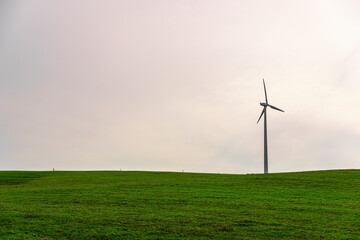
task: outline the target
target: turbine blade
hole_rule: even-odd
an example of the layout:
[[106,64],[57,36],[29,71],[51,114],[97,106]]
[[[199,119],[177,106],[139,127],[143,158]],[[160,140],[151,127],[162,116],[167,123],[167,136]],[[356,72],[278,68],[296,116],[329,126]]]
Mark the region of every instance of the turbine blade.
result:
[[265,111],[265,107],[264,107],[262,112],[257,122],[258,123],[263,115]]
[[265,84],[265,82],[263,78],[263,83],[265,95],[266,103],[268,104],[267,94]]
[[274,106],[270,105],[267,105],[270,107],[274,109],[279,111],[284,112],[284,111]]

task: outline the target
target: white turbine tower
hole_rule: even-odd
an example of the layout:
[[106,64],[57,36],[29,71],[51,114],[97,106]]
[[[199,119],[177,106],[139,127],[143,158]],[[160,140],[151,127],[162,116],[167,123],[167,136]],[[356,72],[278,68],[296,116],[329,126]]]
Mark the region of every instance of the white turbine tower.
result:
[[267,94],[265,84],[265,82],[263,78],[263,83],[265,95],[266,103],[260,103],[261,106],[263,106],[263,110],[257,122],[258,123],[263,115],[264,115],[264,174],[267,174],[268,172],[268,155],[267,138],[267,121],[266,110],[268,106],[271,108],[272,108],[279,111],[284,112],[284,111],[276,107],[269,104],[268,103]]

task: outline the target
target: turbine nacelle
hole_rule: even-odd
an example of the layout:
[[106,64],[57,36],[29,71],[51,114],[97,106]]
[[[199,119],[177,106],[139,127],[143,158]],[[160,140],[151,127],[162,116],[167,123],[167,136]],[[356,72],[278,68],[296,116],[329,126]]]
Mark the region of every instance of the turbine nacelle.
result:
[[261,106],[267,107],[269,105],[266,103],[260,103]]

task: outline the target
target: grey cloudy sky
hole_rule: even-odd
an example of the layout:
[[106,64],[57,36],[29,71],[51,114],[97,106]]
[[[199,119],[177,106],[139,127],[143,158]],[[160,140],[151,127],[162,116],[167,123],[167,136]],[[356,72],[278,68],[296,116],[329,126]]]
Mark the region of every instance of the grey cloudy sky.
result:
[[360,168],[360,114],[358,110],[360,103],[360,1],[311,0],[307,1],[242,1],[186,0],[182,1],[154,0],[103,1],[1,0],[0,7],[0,169],[47,170],[51,168],[69,170],[104,169],[185,171],[238,173],[263,172],[263,124],[255,124],[262,110],[258,102],[264,100],[262,77],[266,80],[270,103],[285,110],[285,113],[269,110],[269,172],[346,168]]

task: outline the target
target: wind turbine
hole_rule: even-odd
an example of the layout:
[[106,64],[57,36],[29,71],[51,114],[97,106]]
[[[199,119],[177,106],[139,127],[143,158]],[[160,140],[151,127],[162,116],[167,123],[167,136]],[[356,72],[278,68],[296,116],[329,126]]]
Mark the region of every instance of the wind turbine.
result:
[[263,78],[263,83],[265,95],[266,103],[260,103],[261,106],[263,106],[263,110],[257,122],[258,123],[264,114],[264,174],[267,174],[268,172],[268,155],[267,138],[267,121],[266,110],[268,106],[273,109],[283,112],[285,112],[284,111],[276,107],[269,104],[268,103],[267,94],[265,84],[265,82]]

